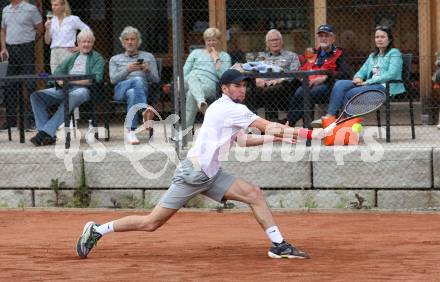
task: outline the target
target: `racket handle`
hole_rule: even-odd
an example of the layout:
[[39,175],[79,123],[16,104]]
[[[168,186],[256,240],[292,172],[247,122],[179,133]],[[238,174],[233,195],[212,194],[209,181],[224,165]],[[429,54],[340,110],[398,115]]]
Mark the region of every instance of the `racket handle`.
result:
[[332,123],[325,128],[324,129],[324,135],[327,136],[331,134],[333,130],[336,126],[337,125],[336,122],[334,122]]

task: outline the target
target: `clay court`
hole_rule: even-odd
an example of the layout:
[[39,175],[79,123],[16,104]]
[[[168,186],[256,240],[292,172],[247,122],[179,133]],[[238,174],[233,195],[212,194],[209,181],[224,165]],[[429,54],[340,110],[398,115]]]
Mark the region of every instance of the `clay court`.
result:
[[364,213],[280,212],[274,214],[286,238],[312,255],[311,260],[274,260],[266,257],[269,242],[249,212],[181,211],[161,229],[153,233],[139,232],[110,234],[101,240],[86,260],[79,260],[75,252],[75,244],[85,222],[89,220],[103,222],[130,214],[126,211],[41,211],[36,210],[16,211],[0,211],[0,281],[39,281],[43,280],[98,281],[292,281],[368,281],[372,280],[395,281],[438,281],[440,277],[440,214],[383,213],[369,212]]

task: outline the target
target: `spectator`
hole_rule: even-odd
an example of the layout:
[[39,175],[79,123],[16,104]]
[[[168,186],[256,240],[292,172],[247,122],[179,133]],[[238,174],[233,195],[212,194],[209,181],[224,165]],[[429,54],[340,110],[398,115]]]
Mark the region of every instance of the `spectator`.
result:
[[[330,90],[333,79],[339,79],[347,77],[349,74],[349,68],[345,60],[342,49],[334,46],[335,38],[332,25],[325,24],[318,27],[317,34],[319,44],[319,48],[315,49],[315,58],[310,60],[308,58],[300,69],[301,70],[327,70],[333,74],[331,75],[313,75],[309,77],[309,83],[311,100],[313,104],[323,100]],[[290,126],[295,126],[296,122],[302,118],[304,114],[304,105],[303,101],[304,95],[304,90],[302,86],[294,92],[290,93],[289,100],[288,122]]]
[[198,110],[204,113],[208,106],[207,100],[214,100],[215,98],[219,79],[224,72],[231,67],[231,58],[227,53],[220,50],[220,42],[221,32],[216,28],[209,28],[204,31],[203,36],[205,43],[205,49],[197,49],[191,52],[187,59],[183,69],[184,73],[184,80],[186,100],[186,128],[193,125]]
[[[7,75],[33,74],[35,71],[35,42],[43,35],[43,27],[41,15],[36,6],[30,4],[21,0],[10,0],[11,3],[4,8],[2,12],[1,33],[1,45],[0,58],[9,60],[9,65]],[[16,127],[17,105],[17,100],[20,94],[20,83],[15,82],[13,83],[8,83],[6,89],[5,101],[7,117],[7,122],[0,127],[1,131],[10,127]],[[33,92],[34,88],[34,83],[27,83],[28,94]]]
[[[374,38],[376,46],[374,52],[370,54],[367,60],[362,66],[360,70],[355,74],[353,80],[340,80],[335,83],[331,95],[326,117],[330,117],[335,116],[345,103],[352,97],[358,93],[369,90],[380,90],[385,91],[385,82],[389,80],[401,80],[403,62],[401,53],[398,49],[394,48],[393,35],[390,28],[383,26],[378,26],[375,31],[375,36]],[[404,84],[400,83],[392,83],[390,86],[390,95],[396,95],[405,92]],[[312,122],[312,126],[318,127],[322,126],[321,119]]]
[[[247,103],[251,109],[255,112],[259,107],[263,106],[266,111],[266,119],[273,121],[278,121],[278,110],[279,110],[287,105],[289,93],[293,91],[296,87],[296,81],[281,79],[265,79],[257,78],[256,83],[257,89],[255,93],[247,93],[248,98]],[[267,50],[264,54],[264,59],[268,62],[272,63],[281,67],[287,71],[295,71],[299,69],[300,65],[299,57],[296,53],[283,49],[283,38],[281,33],[275,29],[270,29],[266,35],[265,40]]]
[[48,13],[45,25],[45,29],[44,40],[46,44],[50,44],[51,53],[50,56],[50,64],[51,72],[53,73],[58,65],[74,52],[78,51],[79,48],[75,46],[75,42],[77,31],[89,28],[86,24],[81,21],[79,17],[71,15],[71,10],[67,0],[52,0],[51,2],[53,14],[53,20]]
[[231,59],[231,64],[232,66],[237,63],[241,63],[245,61],[245,54],[240,48],[239,40],[241,29],[239,26],[234,24],[231,28],[227,30],[227,34],[226,36],[228,43],[228,54],[230,55]]
[[[127,26],[122,32],[120,36],[120,40],[125,50],[125,52],[112,57],[110,61],[110,80],[115,85],[114,99],[118,101],[127,101],[127,114],[133,106],[140,103],[146,105],[147,102],[151,103],[149,95],[149,85],[154,82],[159,82],[159,75],[155,57],[150,53],[138,49],[142,41],[140,32],[135,27]],[[135,114],[127,128],[127,140],[129,144],[136,145],[140,143],[135,133],[137,125],[137,116]],[[144,121],[151,120],[154,116],[154,111],[144,110]],[[146,124],[150,139],[153,133],[153,128]]]
[[[437,52],[436,54],[437,58],[435,64],[435,65],[437,68],[437,69],[432,78],[432,79],[434,83],[434,88],[439,89],[440,87],[440,52]],[[440,115],[439,117],[439,121],[437,127],[439,130],[440,128]]]
[[[38,132],[30,141],[36,146],[51,145],[56,143],[56,129],[64,122],[64,95],[62,87],[64,82],[58,80],[56,87],[34,92],[30,98]],[[96,82],[101,82],[103,78],[105,60],[99,53],[93,50],[95,38],[92,31],[88,28],[79,33],[77,37],[79,52],[73,54],[63,61],[55,70],[54,75],[67,75],[94,74]],[[69,87],[69,112],[91,98],[88,87],[91,82],[88,80],[74,81]],[[58,105],[57,112],[49,119],[47,108],[54,105]]]

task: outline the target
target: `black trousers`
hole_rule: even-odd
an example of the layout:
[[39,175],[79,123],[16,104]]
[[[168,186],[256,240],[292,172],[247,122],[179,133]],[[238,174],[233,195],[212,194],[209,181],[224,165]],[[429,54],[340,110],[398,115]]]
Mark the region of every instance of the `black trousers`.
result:
[[[9,54],[9,62],[7,76],[25,74],[34,74],[35,70],[35,43],[33,42],[14,45],[7,45],[7,49]],[[21,88],[21,84],[18,82],[10,82],[5,85],[5,101],[8,126],[16,126],[17,122],[17,108],[18,102],[23,103]],[[31,83],[26,83],[27,89],[29,95],[35,90],[35,83]]]
[[255,87],[255,89],[249,88],[246,94],[246,98],[245,103],[251,111],[256,112],[259,107],[264,107],[266,114],[266,119],[273,121],[277,121],[278,117],[278,110],[288,110],[288,96],[301,84],[297,79],[292,81],[284,81],[279,84],[272,86],[263,88]]

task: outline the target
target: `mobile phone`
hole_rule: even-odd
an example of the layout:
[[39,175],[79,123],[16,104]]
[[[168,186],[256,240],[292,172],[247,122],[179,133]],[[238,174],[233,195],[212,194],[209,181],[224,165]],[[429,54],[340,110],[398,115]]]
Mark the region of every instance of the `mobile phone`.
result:
[[138,59],[137,62],[139,64],[143,64],[144,60],[145,59]]

